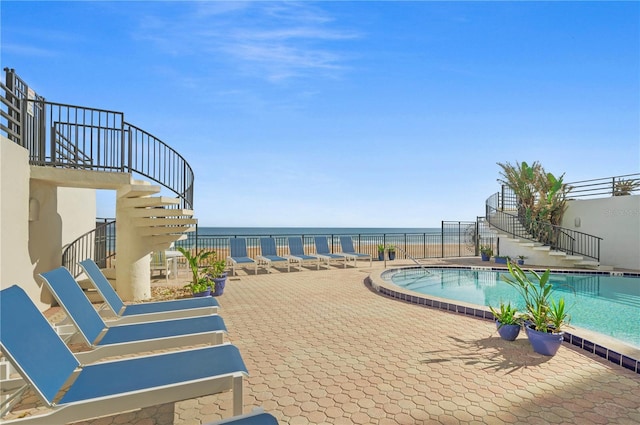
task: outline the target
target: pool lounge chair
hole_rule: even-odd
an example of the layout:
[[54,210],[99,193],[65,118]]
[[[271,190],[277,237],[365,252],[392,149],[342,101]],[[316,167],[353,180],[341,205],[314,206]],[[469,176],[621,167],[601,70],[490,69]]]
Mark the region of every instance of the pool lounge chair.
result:
[[316,256],[310,255],[305,254],[304,250],[303,241],[301,237],[289,237],[288,240],[289,250],[289,254],[287,257],[292,264],[297,264],[301,271],[304,264],[309,264],[316,265],[318,271],[320,267],[320,258]]
[[278,423],[277,419],[273,415],[264,412],[262,408],[257,408],[250,413],[225,419],[223,420],[205,424],[206,425],[253,425],[277,425]]
[[169,276],[172,276],[172,280],[176,278],[176,274],[172,272],[176,269],[174,265],[175,258],[167,258],[167,257],[164,251],[155,251],[151,253],[150,264],[150,268],[151,276],[153,276],[154,271],[160,272],[165,278],[165,282],[168,283]]
[[352,238],[349,236],[340,236],[340,240],[342,252],[340,253],[342,254],[354,262],[354,267],[357,267],[357,260],[359,259],[370,260],[370,267],[372,264],[372,256],[369,254],[359,253],[355,251],[353,244]]
[[286,265],[288,271],[290,271],[290,263],[289,259],[281,256],[277,255],[277,251],[275,241],[273,238],[267,237],[260,238],[261,253],[262,254],[256,257],[260,265],[264,267],[269,273],[272,266]]
[[162,349],[175,349],[182,346],[202,344],[218,345],[222,343],[226,327],[221,317],[214,315],[141,323],[110,326],[104,322],[89,300],[68,270],[62,266],[51,271],[40,274],[53,295],[66,312],[84,342],[92,349],[76,356],[87,362],[92,362],[108,356],[122,355]]
[[247,256],[246,238],[232,238],[229,240],[230,244],[230,255],[226,258],[231,265],[232,275],[235,275],[235,267],[253,267],[255,271],[255,274],[257,274],[258,262],[251,258]]
[[316,254],[320,259],[326,263],[328,268],[331,261],[339,261],[343,262],[345,269],[347,266],[347,257],[343,255],[331,253],[329,249],[327,238],[323,236],[317,236],[314,238],[316,249]]
[[29,389],[33,389],[36,394],[50,409],[45,413],[2,422],[8,424],[65,424],[198,397],[233,390],[233,415],[243,415],[243,380],[248,372],[237,348],[230,344],[121,359],[88,365],[84,364],[68,348],[22,289],[15,285],[0,291],[0,348],[14,369],[20,373],[22,379],[13,379],[14,388],[2,413],[9,411]]
[[218,313],[220,307],[215,297],[197,297],[185,299],[125,305],[99,268],[92,259],[87,259],[79,263],[100,295],[105,302],[100,310],[100,314],[118,318],[110,324],[137,323],[151,321],[208,315]]

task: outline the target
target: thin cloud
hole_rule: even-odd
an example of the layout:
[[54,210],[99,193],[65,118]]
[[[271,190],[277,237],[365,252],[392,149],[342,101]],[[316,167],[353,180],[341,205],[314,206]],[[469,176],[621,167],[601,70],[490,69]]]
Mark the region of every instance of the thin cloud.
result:
[[58,56],[59,52],[54,50],[41,48],[26,44],[14,44],[9,43],[1,45],[5,54],[9,53],[17,55],[33,57],[53,57]]

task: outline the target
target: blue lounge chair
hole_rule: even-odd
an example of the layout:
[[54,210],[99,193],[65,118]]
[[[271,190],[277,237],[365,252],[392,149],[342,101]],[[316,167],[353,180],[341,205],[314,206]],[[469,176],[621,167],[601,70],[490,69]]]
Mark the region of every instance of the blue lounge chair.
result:
[[255,271],[255,274],[257,274],[258,263],[247,255],[246,238],[231,238],[229,242],[230,242],[230,254],[227,259],[231,264],[232,275],[235,275],[235,269],[237,266],[242,267],[253,267]]
[[357,267],[357,260],[359,259],[370,260],[370,267],[372,264],[372,256],[369,254],[359,253],[355,251],[353,244],[352,238],[349,236],[340,236],[340,240],[342,252],[340,253],[349,259],[353,260],[354,264],[354,267]]
[[263,266],[269,273],[272,266],[282,265],[286,265],[288,271],[290,271],[290,264],[289,259],[281,256],[277,255],[277,251],[275,242],[274,238],[264,237],[260,239],[261,255],[257,256],[259,264]]
[[78,358],[82,357],[88,363],[108,356],[129,354],[162,349],[174,349],[178,347],[201,344],[221,345],[226,328],[222,317],[215,315],[111,326],[105,323],[68,270],[62,266],[51,271],[40,274],[54,296],[81,335],[83,340],[92,350],[77,354]]
[[68,348],[20,287],[15,285],[0,291],[0,348],[10,363],[20,374],[25,385],[13,392],[8,411],[30,387],[49,408],[48,412],[6,422],[9,423],[39,425],[73,423],[102,416],[112,415],[131,410],[199,397],[233,389],[233,413],[240,416],[243,412],[243,380],[248,372],[237,348],[229,344],[122,359],[87,365],[82,363]]
[[293,264],[297,263],[301,271],[304,264],[312,264],[316,265],[318,271],[320,267],[320,257],[305,254],[304,249],[303,242],[301,237],[289,237],[288,240],[289,250],[289,254],[287,257]]
[[197,297],[185,299],[125,305],[92,258],[79,262],[81,267],[87,275],[105,302],[100,312],[108,311],[118,319],[110,322],[119,324],[136,323],[169,319],[217,314],[220,307],[215,297]]
[[327,238],[323,236],[318,236],[314,237],[316,249],[316,255],[322,260],[326,263],[327,267],[329,266],[330,262],[335,261],[342,261],[346,269],[347,265],[347,260],[346,256],[339,254],[335,253],[331,253],[329,249]]

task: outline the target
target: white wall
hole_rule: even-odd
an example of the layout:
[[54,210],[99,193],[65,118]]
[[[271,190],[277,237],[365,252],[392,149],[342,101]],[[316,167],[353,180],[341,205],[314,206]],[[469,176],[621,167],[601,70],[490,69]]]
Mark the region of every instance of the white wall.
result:
[[563,219],[562,226],[574,230],[601,237],[601,264],[622,268],[640,270],[640,194],[630,196],[621,196],[596,199],[568,201],[568,206]]
[[[1,142],[0,161],[0,287],[4,288],[16,283],[25,289],[32,299],[41,310],[47,309],[53,300],[47,290],[42,290],[42,282],[37,274],[60,266],[63,248],[79,236],[95,228],[96,207],[95,190],[58,187],[46,181],[30,179],[31,168],[28,164],[28,157],[25,149],[3,138]],[[31,204],[31,218],[28,212]]]
[[41,310],[48,306],[41,301],[41,291],[34,279],[34,263],[30,260],[29,245],[29,170],[27,150],[0,136],[0,288],[5,288],[17,284],[24,288],[30,297]]

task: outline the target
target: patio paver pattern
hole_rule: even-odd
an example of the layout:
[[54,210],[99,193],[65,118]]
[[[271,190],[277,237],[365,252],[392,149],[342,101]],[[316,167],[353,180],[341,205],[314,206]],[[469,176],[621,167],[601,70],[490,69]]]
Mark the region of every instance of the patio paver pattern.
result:
[[[244,387],[245,412],[259,406],[277,417],[282,424],[505,424],[509,423],[544,424],[576,423],[581,424],[640,424],[640,376],[564,343],[556,357],[535,355],[523,333],[513,342],[501,341],[492,322],[388,299],[370,290],[363,282],[372,268],[313,270],[231,277],[221,298],[222,314],[229,330],[229,341],[239,347],[250,373]],[[199,424],[232,416],[230,392],[91,421],[95,425],[125,424]],[[381,265],[374,264],[374,270],[381,271]]]

